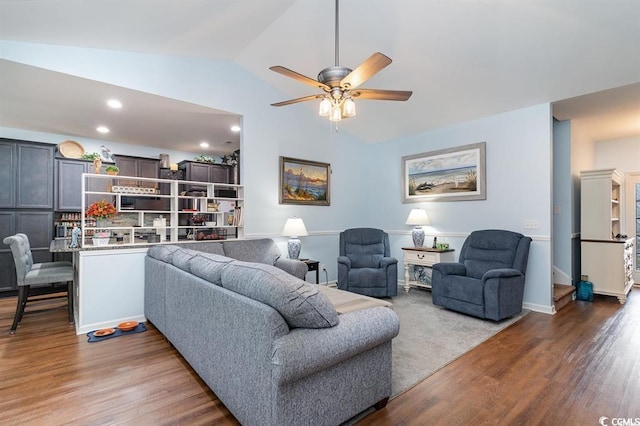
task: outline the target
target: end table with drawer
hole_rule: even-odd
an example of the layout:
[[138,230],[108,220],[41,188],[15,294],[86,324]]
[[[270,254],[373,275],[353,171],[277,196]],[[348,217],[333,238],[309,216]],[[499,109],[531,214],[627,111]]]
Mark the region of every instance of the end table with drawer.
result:
[[[310,272],[315,271],[316,279],[316,284],[320,284],[319,277],[319,261],[308,259],[298,259],[301,261],[305,263],[308,267],[308,272]],[[306,276],[305,279],[306,281]]]
[[[438,249],[423,247],[403,247],[404,259],[403,258],[405,272],[404,289],[408,293],[411,286],[430,289],[431,287],[431,269],[434,264],[442,262],[455,262],[454,249]],[[416,271],[424,272],[424,276],[417,276]],[[413,268],[413,274],[410,274],[411,265]]]

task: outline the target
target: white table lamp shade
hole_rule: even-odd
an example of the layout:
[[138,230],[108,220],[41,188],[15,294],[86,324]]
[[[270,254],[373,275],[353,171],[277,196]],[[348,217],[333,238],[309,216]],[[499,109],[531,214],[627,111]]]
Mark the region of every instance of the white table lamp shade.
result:
[[307,230],[302,219],[300,218],[295,217],[287,219],[284,227],[282,231],[282,236],[307,236],[308,234]]
[[429,225],[430,221],[428,215],[426,211],[422,209],[412,209],[406,221],[405,225]]
[[412,236],[415,247],[422,247],[424,243],[425,233],[421,226],[424,225],[429,225],[430,221],[426,211],[422,209],[412,209],[406,221],[406,225],[416,225],[412,232]]
[[301,218],[294,217],[287,219],[284,227],[282,231],[282,235],[291,237],[288,242],[288,250],[289,258],[294,259],[298,259],[301,248],[301,242],[298,236],[307,236],[308,232]]

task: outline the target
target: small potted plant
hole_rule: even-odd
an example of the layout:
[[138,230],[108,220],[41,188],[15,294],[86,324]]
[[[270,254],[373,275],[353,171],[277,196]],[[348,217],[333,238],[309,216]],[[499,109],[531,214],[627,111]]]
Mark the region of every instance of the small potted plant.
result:
[[106,166],[105,170],[108,175],[114,175],[112,176],[118,175],[119,171],[119,169],[117,166],[113,165],[109,165],[107,166]]

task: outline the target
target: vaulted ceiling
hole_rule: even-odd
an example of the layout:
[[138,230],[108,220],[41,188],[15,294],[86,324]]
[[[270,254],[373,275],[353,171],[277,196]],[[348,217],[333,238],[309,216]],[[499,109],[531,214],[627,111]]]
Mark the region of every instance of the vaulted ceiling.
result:
[[[558,118],[569,119],[577,116],[599,118],[601,124],[590,127],[594,139],[640,135],[640,2],[636,0],[481,0],[341,0],[340,5],[340,65],[355,67],[377,50],[392,58],[393,63],[362,85],[368,88],[412,90],[414,94],[408,102],[358,100],[358,116],[344,124],[344,128],[365,142],[380,142],[545,102],[558,102]],[[279,64],[313,78],[324,68],[334,64],[334,0],[91,0],[4,0],[0,2],[0,39],[207,58],[235,62],[283,93],[282,99],[261,99],[266,104],[315,93],[314,88],[276,74],[267,68]],[[16,64],[5,62],[0,69],[0,126],[27,128],[36,124],[24,117],[21,123],[11,122],[7,97],[13,80],[18,81]],[[306,108],[315,115],[318,104],[309,102],[282,108]],[[90,85],[96,82],[70,77],[67,84]],[[24,93],[24,102],[45,102],[33,93]],[[624,113],[629,117],[616,123],[602,119],[607,115],[619,118]],[[80,105],[68,114],[91,113]],[[154,135],[138,143],[157,142],[158,138]],[[172,100],[161,105],[171,114]],[[186,104],[178,102],[174,107],[188,111]],[[218,143],[234,137],[220,135]],[[33,78],[44,78],[35,69]],[[612,108],[602,112],[605,103]],[[78,96],[74,89],[67,96]]]

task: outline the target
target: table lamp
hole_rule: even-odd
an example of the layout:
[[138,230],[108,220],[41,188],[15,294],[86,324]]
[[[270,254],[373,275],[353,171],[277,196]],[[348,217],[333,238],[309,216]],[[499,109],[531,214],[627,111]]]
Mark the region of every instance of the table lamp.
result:
[[422,230],[422,225],[429,225],[430,221],[426,211],[422,209],[412,209],[406,221],[406,225],[416,225],[412,232],[412,236],[415,247],[422,247],[424,243],[425,234],[423,228]]
[[282,231],[282,236],[289,236],[288,245],[287,244],[289,258],[294,259],[298,259],[301,249],[301,242],[298,236],[307,236],[308,234],[307,230],[301,218],[294,217],[287,220]]

